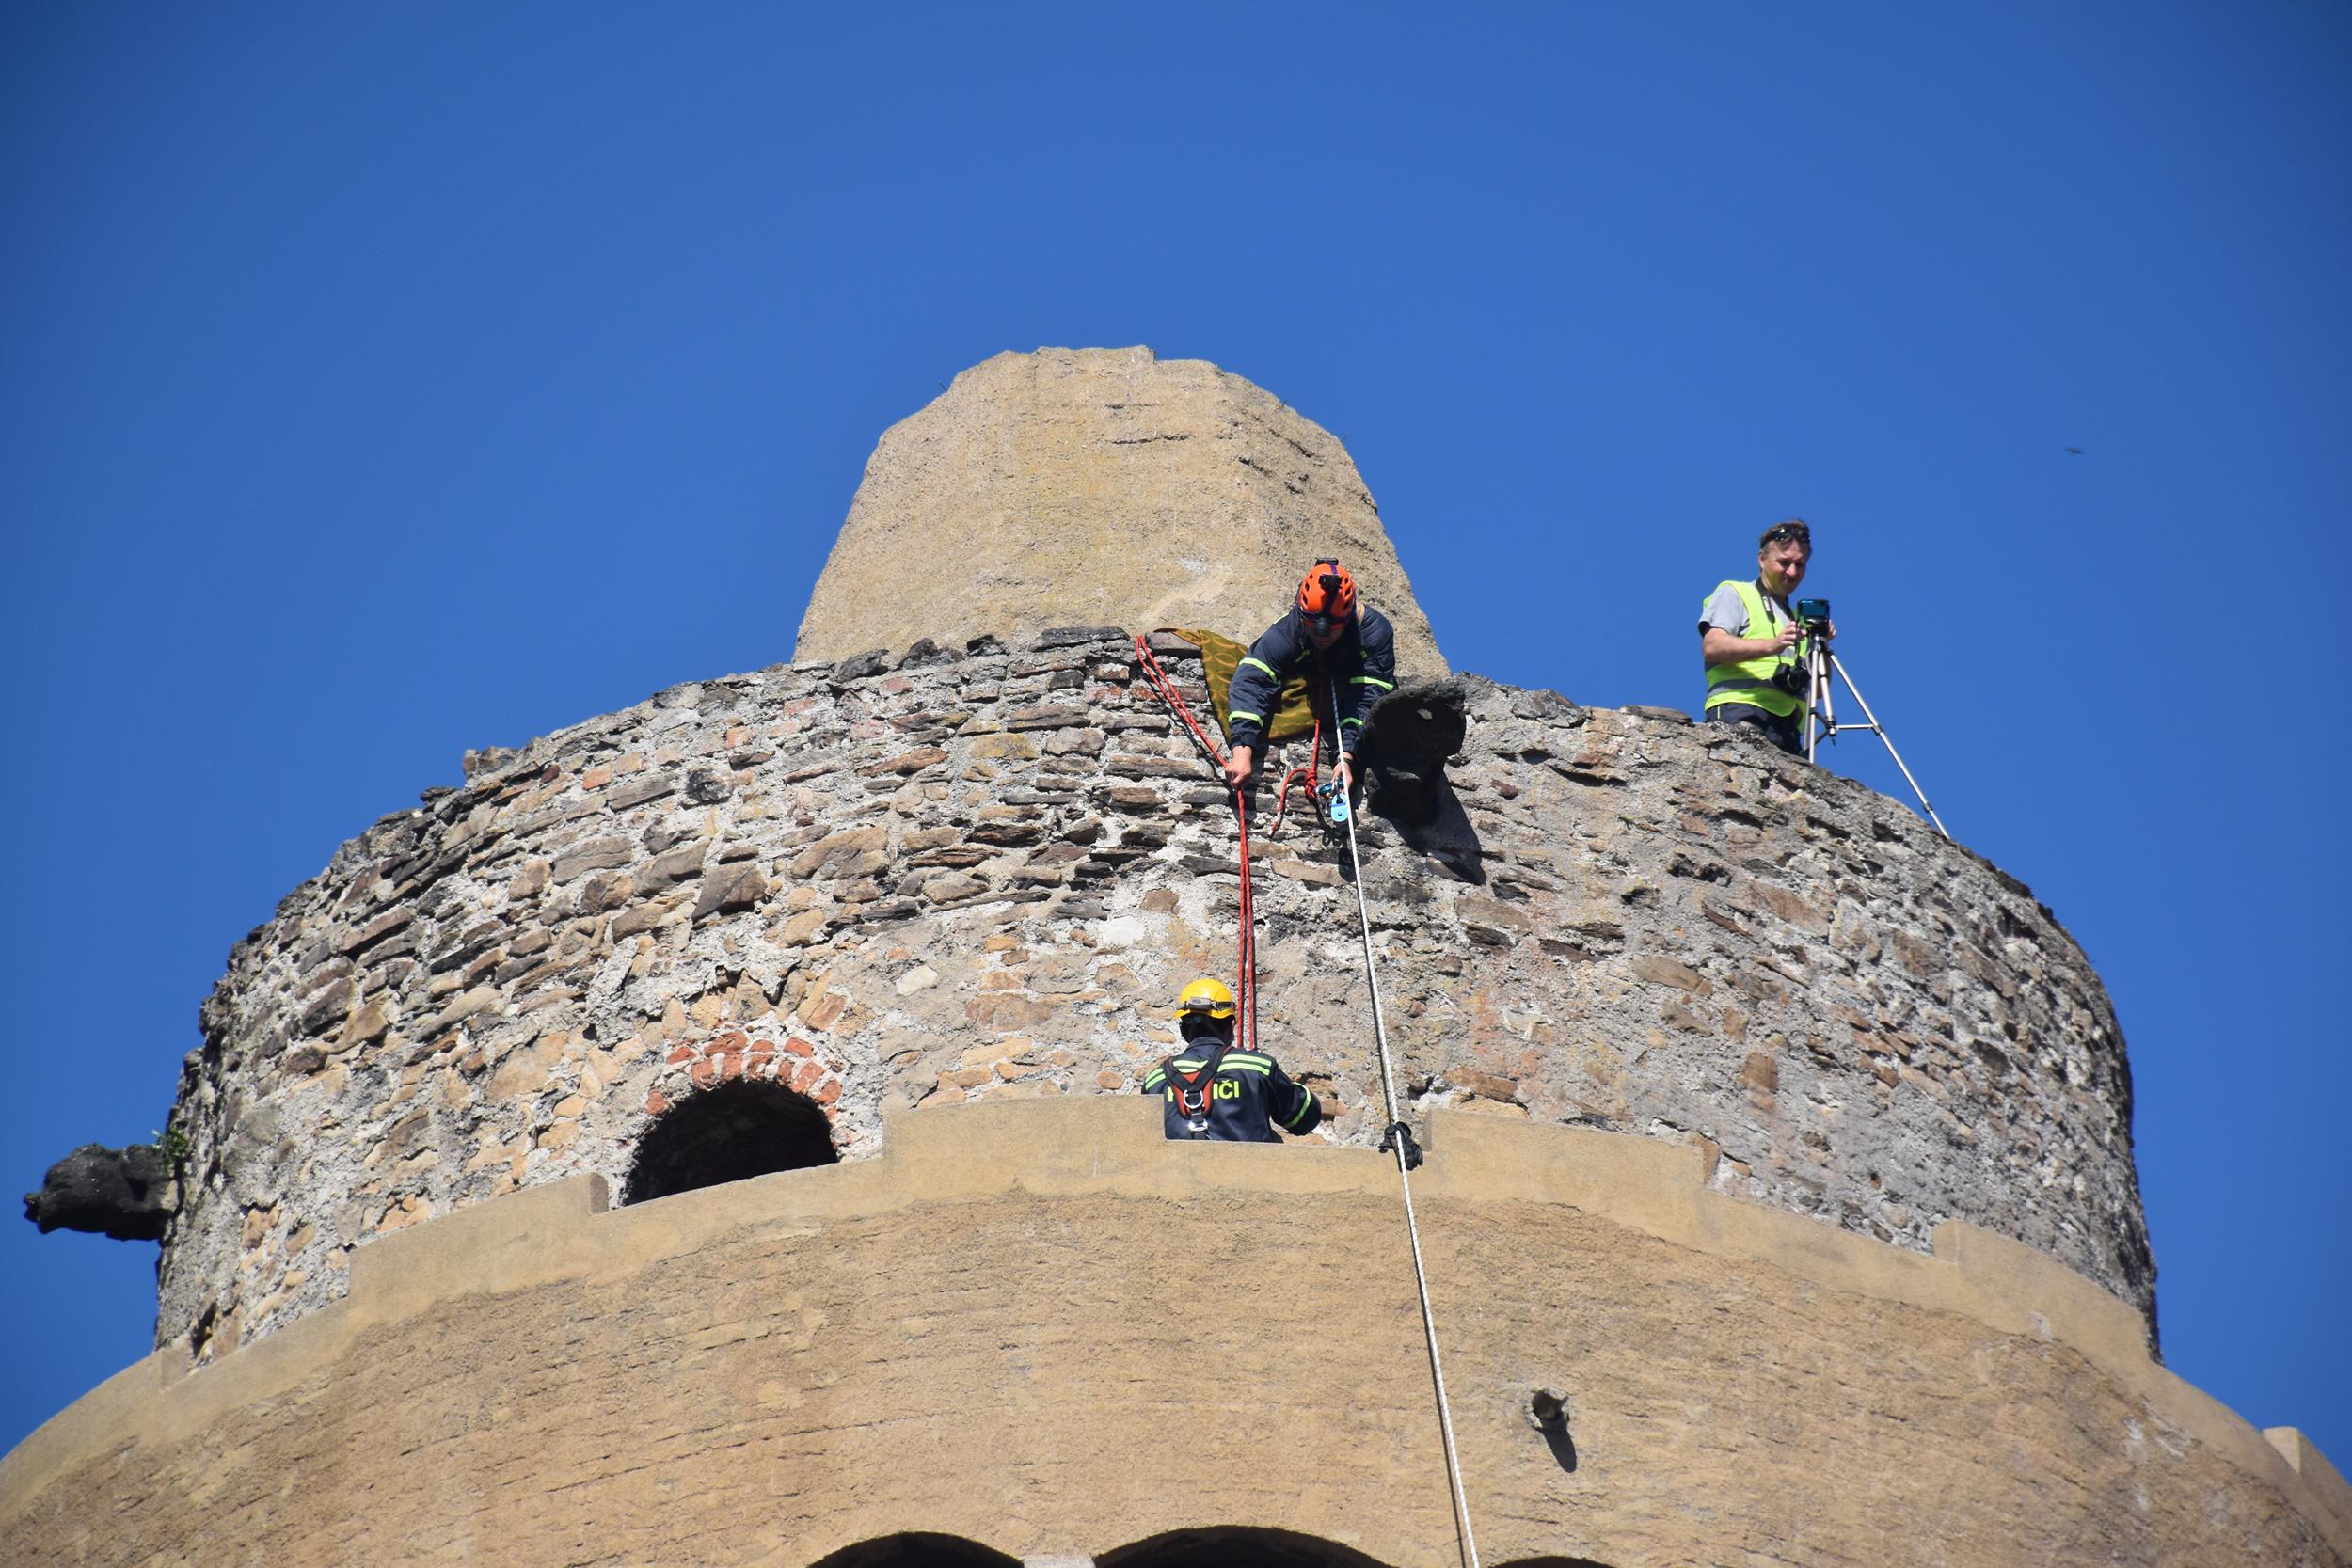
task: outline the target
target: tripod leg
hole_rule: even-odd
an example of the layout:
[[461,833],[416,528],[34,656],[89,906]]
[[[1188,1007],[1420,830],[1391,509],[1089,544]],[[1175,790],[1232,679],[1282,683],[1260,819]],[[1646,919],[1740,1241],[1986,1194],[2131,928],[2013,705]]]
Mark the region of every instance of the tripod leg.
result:
[[1827,656],[1831,667],[1837,677],[1842,678],[1865,715],[1869,728],[1878,736],[1918,799],[1922,808],[1940,834],[1948,840],[1952,837],[1934,811],[1927,797],[1857,687],[1843,663],[1833,653]]
[[1805,755],[1808,762],[1815,761],[1819,739],[1835,737],[1834,695],[1825,660],[1826,649],[1818,640],[1808,640],[1806,656],[1807,681],[1805,702]]

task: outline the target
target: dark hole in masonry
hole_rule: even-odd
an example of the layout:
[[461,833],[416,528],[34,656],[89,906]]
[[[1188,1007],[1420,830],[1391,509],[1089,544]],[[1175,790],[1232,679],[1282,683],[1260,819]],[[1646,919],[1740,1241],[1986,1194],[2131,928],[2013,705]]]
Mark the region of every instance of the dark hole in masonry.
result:
[[832,1141],[830,1122],[821,1109],[805,1097],[780,1084],[752,1080],[725,1083],[688,1098],[659,1117],[641,1141],[626,1183],[624,1203],[630,1204],[771,1173],[834,1163],[839,1158]]
[[1020,1560],[959,1537],[923,1532],[909,1532],[856,1544],[821,1558],[812,1568],[1019,1568]]
[[1126,1545],[1097,1558],[1098,1568],[1382,1568],[1380,1560],[1350,1548],[1319,1538],[1278,1529],[1234,1527],[1215,1527],[1176,1530]]
[[1565,1472],[1574,1473],[1579,1462],[1573,1436],[1568,1430],[1568,1410],[1564,1397],[1551,1391],[1539,1389],[1533,1394],[1527,1407],[1528,1420],[1543,1436],[1555,1460]]

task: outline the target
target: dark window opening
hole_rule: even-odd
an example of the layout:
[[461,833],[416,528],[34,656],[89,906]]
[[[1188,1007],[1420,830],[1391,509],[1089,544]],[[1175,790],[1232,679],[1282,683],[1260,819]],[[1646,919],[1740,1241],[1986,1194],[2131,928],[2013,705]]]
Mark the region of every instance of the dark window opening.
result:
[[832,1141],[830,1122],[821,1109],[805,1097],[778,1083],[750,1080],[730,1082],[694,1095],[658,1117],[641,1141],[627,1180],[625,1203],[631,1204],[756,1176],[834,1163],[839,1158]]
[[1174,1531],[1119,1548],[1097,1559],[1100,1568],[1386,1568],[1377,1559],[1318,1538],[1279,1530],[1241,1528],[1211,1528]]
[[932,1533],[905,1533],[847,1546],[818,1560],[812,1568],[1021,1568],[1020,1560],[989,1549],[962,1538]]

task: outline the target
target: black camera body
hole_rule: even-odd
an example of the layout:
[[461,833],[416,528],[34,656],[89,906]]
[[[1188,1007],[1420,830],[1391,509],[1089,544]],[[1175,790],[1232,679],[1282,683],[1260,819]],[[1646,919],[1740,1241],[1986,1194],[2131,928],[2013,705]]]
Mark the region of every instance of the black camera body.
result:
[[[1810,672],[1804,663],[1782,663],[1775,668],[1771,678],[1776,689],[1802,701],[1809,699]],[[1824,598],[1802,598],[1794,602],[1794,619],[1808,632],[1819,632],[1825,629],[1831,617],[1831,602]]]

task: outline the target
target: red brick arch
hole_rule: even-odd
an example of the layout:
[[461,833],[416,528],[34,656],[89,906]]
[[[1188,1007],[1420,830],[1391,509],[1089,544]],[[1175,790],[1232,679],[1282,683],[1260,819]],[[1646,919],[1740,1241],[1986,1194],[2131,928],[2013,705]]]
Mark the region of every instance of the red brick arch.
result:
[[644,1110],[657,1117],[694,1092],[734,1080],[771,1081],[796,1091],[822,1110],[830,1120],[836,1120],[842,1084],[839,1066],[820,1055],[812,1042],[790,1036],[779,1041],[735,1029],[698,1044],[681,1044],[672,1049],[649,1090]]

